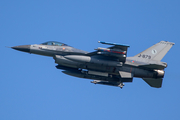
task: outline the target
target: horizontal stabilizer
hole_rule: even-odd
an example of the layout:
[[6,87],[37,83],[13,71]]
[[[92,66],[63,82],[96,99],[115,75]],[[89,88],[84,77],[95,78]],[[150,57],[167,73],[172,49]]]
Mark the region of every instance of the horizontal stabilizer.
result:
[[153,78],[155,79],[151,78],[143,78],[144,81],[152,87],[159,88],[162,86],[162,80],[164,79],[161,78],[157,79]]
[[166,65],[162,65],[152,64],[149,64],[145,65],[139,65],[138,67],[146,69],[148,69],[152,70],[157,69],[162,70],[168,66]]

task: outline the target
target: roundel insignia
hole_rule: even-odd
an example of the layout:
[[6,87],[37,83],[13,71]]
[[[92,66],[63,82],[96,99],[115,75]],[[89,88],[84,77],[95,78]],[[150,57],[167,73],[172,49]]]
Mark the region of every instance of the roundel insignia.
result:
[[156,54],[157,52],[154,48],[152,51],[152,54]]

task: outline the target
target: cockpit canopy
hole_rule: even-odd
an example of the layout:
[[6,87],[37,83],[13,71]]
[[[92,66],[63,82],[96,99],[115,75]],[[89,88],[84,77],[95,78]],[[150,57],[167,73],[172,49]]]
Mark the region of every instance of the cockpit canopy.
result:
[[46,45],[57,46],[67,46],[69,45],[59,42],[53,41],[49,41],[44,43],[40,44],[42,45]]

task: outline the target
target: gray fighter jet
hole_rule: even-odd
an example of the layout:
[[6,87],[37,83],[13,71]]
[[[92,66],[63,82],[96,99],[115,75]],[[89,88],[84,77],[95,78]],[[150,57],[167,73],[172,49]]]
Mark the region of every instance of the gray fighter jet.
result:
[[92,79],[91,83],[115,86],[122,88],[124,86],[123,82],[132,82],[134,77],[142,78],[144,81],[152,87],[159,88],[162,86],[162,82],[164,75],[164,70],[167,66],[167,63],[160,61],[175,43],[165,41],[161,41],[153,46],[138,54],[133,57],[126,57],[127,53],[128,45],[106,42],[98,42],[102,44],[111,45],[111,47],[105,48],[98,47],[95,52],[88,52],[77,49],[60,42],[51,41],[47,42],[40,44],[29,45],[25,45],[10,47],[16,50],[36,54],[53,57],[55,61],[58,65],[56,67],[57,69],[61,69],[63,73],[73,76],[81,78]]

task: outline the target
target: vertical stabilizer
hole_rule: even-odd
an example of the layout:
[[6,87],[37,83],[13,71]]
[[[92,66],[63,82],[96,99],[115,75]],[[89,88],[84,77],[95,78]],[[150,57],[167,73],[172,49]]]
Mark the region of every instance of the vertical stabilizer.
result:
[[174,44],[175,43],[164,41],[160,41],[160,42],[154,45],[142,52],[134,56],[135,57],[144,58],[158,61],[162,61],[161,60],[166,54]]

